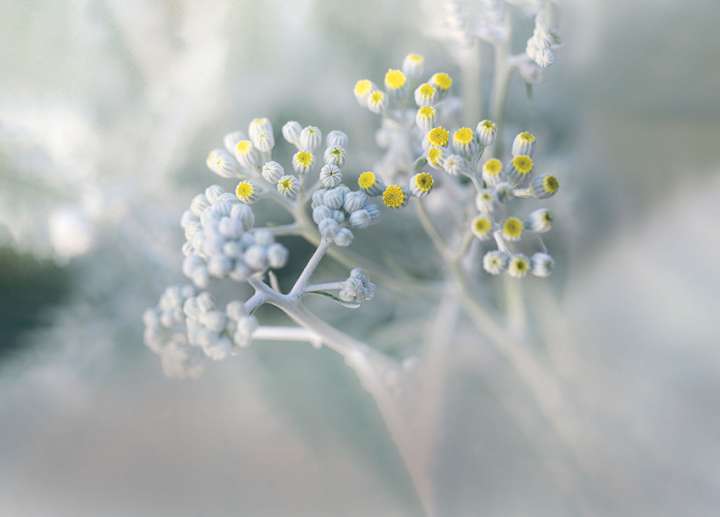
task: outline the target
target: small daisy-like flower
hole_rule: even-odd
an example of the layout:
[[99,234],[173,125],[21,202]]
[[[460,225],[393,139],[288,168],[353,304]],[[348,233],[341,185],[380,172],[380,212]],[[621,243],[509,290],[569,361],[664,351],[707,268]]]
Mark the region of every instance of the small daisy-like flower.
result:
[[483,240],[487,240],[491,235],[493,227],[492,220],[486,215],[478,215],[471,220],[471,231],[478,239]]
[[386,73],[384,80],[385,87],[390,91],[396,91],[401,89],[406,85],[407,79],[405,75],[401,70],[393,69],[389,69]]
[[534,165],[532,158],[527,155],[516,155],[511,162],[511,168],[509,172],[508,179],[515,185],[521,184],[528,175],[532,172]]
[[331,164],[326,164],[321,168],[319,176],[319,180],[323,187],[328,188],[332,188],[336,186],[342,182],[342,175],[339,167],[335,165]]
[[381,179],[372,171],[363,171],[358,178],[358,186],[370,196],[376,196],[385,190],[385,186]]
[[435,127],[429,131],[426,136],[426,139],[429,145],[441,147],[445,147],[448,143],[449,133],[445,128],[441,127]]
[[396,209],[404,206],[407,204],[408,198],[407,194],[401,186],[396,184],[392,184],[387,186],[383,192],[382,199],[385,206]]
[[455,176],[461,174],[465,174],[468,170],[468,165],[465,159],[461,155],[452,154],[443,159],[442,164],[443,169],[449,174]]
[[291,175],[286,175],[281,177],[277,183],[277,189],[279,193],[286,197],[293,199],[297,193],[299,182],[298,177]]
[[549,175],[543,175],[543,176],[536,177],[532,183],[532,190],[535,197],[542,199],[553,196],[559,189],[559,181],[555,176]]
[[512,156],[525,155],[532,157],[534,152],[534,146],[536,138],[531,132],[523,131],[516,136],[513,142],[512,149]]
[[368,97],[376,88],[372,81],[365,79],[357,81],[354,87],[354,94],[356,99],[360,105],[366,106]]
[[482,171],[482,175],[483,179],[487,184],[492,186],[497,185],[500,181],[503,169],[503,165],[501,161],[497,159],[493,158],[488,160],[483,164]]
[[489,213],[493,212],[497,201],[494,191],[490,189],[483,189],[478,192],[476,199],[476,206],[481,212],[485,213]]
[[436,116],[436,109],[431,106],[423,106],[418,109],[416,115],[416,123],[419,127],[425,131],[429,131],[434,125]]
[[275,184],[285,173],[283,166],[279,163],[274,161],[270,161],[265,163],[262,167],[261,173],[264,179],[270,183]]
[[299,139],[300,149],[302,150],[311,152],[318,148],[322,142],[322,133],[319,128],[312,126],[307,126],[301,131]]
[[443,94],[445,93],[452,87],[453,81],[452,77],[449,74],[440,72],[442,73],[436,73],[431,77],[430,82],[435,87]]
[[502,235],[506,240],[511,241],[517,241],[522,237],[524,226],[523,222],[519,218],[515,217],[509,217],[503,222],[502,229]]
[[257,151],[250,140],[239,140],[235,146],[235,156],[242,167],[251,168],[257,166],[259,161],[259,156]]
[[332,146],[325,149],[323,158],[326,163],[336,165],[339,167],[343,167],[345,160],[345,149],[341,146]]
[[433,186],[434,180],[432,175],[427,172],[421,172],[411,177],[410,182],[410,189],[413,195],[419,198],[425,197],[429,193]]
[[292,164],[295,171],[301,174],[306,173],[312,166],[314,161],[314,157],[311,151],[299,151],[294,154],[292,160]]
[[406,56],[403,62],[402,68],[404,73],[409,77],[414,79],[419,77],[423,73],[424,65],[424,56],[415,53],[411,53]]
[[256,195],[255,188],[251,182],[244,180],[238,183],[235,189],[235,193],[237,198],[244,203],[249,204],[253,203],[256,199]]
[[373,90],[367,98],[367,106],[372,112],[377,113],[381,113],[385,110],[386,104],[385,94],[380,90]]
[[472,151],[474,146],[473,145],[475,141],[474,136],[475,136],[471,128],[463,127],[456,130],[453,134],[452,143],[455,150],[459,152],[468,153]]
[[531,213],[525,223],[526,228],[534,232],[543,233],[550,231],[552,227],[553,218],[550,212],[546,209],[538,209]]
[[238,171],[237,161],[226,151],[222,149],[214,149],[209,154],[206,161],[207,166],[211,171],[220,176],[226,178],[235,177]]
[[432,167],[437,168],[443,168],[443,157],[444,153],[442,148],[433,146],[432,146],[427,149],[426,154],[426,158],[428,162]]
[[533,255],[531,259],[531,271],[534,276],[544,278],[550,276],[554,266],[554,261],[550,255],[546,253],[538,252]]
[[530,263],[528,259],[525,255],[520,254],[516,254],[511,256],[508,266],[508,273],[513,277],[518,278],[522,278],[526,276],[530,268]]
[[479,139],[480,143],[485,146],[489,146],[494,142],[496,134],[496,127],[495,123],[488,119],[482,121],[477,125],[476,129]]
[[483,258],[483,268],[489,273],[493,275],[498,275],[507,268],[509,258],[507,254],[498,250],[494,250],[485,254]]
[[414,97],[415,101],[418,106],[429,106],[435,103],[437,96],[437,91],[435,87],[428,83],[424,83],[417,87],[414,93]]

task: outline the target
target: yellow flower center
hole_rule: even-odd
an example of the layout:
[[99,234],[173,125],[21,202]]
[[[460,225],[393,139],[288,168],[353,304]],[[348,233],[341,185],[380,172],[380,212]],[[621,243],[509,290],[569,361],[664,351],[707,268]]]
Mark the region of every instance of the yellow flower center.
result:
[[483,167],[483,172],[489,176],[496,177],[501,173],[502,169],[502,162],[497,159],[491,159],[486,161]]
[[252,148],[252,144],[250,140],[240,140],[236,145],[236,151],[241,155],[246,155],[250,152]]
[[377,179],[375,174],[371,171],[365,171],[360,174],[358,178],[358,184],[360,188],[365,189],[369,189],[373,187],[376,183]]
[[437,147],[430,147],[427,152],[427,159],[430,164],[435,167],[439,166],[441,161],[443,157],[443,152],[441,148]]
[[492,227],[492,223],[490,219],[486,216],[478,216],[473,219],[472,224],[473,231],[476,235],[483,236],[487,235],[491,231]]
[[310,167],[313,162],[313,154],[308,151],[300,151],[295,154],[295,161],[303,167]]
[[419,88],[419,92],[421,96],[426,97],[431,97],[435,94],[436,90],[433,86],[428,83],[423,83]]
[[378,105],[382,103],[384,99],[384,94],[382,91],[378,90],[374,90],[370,95],[370,100],[371,104],[376,105]]
[[399,208],[404,205],[405,201],[405,194],[402,188],[398,185],[388,185],[383,193],[383,203],[387,206],[391,208]]
[[294,184],[294,182],[292,178],[284,178],[286,179],[281,179],[279,182],[280,187],[285,190],[289,190],[293,188]]
[[406,78],[405,74],[401,71],[396,69],[389,69],[385,76],[385,85],[388,89],[395,90],[402,88],[406,83]]
[[406,56],[406,59],[414,64],[422,64],[424,61],[424,56],[419,54],[411,53]]
[[528,143],[533,143],[536,139],[536,138],[532,133],[525,131],[523,131],[518,135],[520,139]]
[[527,174],[531,172],[533,168],[533,159],[526,155],[518,155],[513,158],[512,163],[513,166],[517,172],[523,175]]
[[488,120],[484,120],[482,123],[482,127],[487,130],[494,130],[496,126],[495,125],[492,121]]
[[449,132],[442,127],[435,127],[428,132],[428,140],[432,145],[436,146],[443,147],[447,145],[448,141]]
[[437,87],[443,90],[448,90],[451,88],[453,81],[450,75],[446,73],[436,73],[431,77],[431,82]]
[[421,117],[427,119],[431,119],[435,117],[436,111],[434,107],[430,106],[424,106],[420,108],[419,107],[418,113]]
[[235,192],[237,197],[241,200],[246,200],[252,197],[254,193],[254,187],[250,182],[246,181],[240,181],[236,187]]
[[522,235],[523,231],[523,223],[519,218],[515,217],[511,217],[506,219],[503,225],[503,233],[507,238],[515,240],[519,239]]
[[453,141],[461,145],[467,145],[471,143],[474,135],[472,129],[467,127],[463,127],[457,130],[456,130],[453,136]]
[[433,177],[430,173],[425,172],[421,172],[415,176],[415,184],[418,189],[423,192],[427,192],[431,190],[434,182]]
[[363,97],[369,94],[373,86],[371,80],[363,79],[356,82],[354,89],[354,93],[356,96]]
[[554,176],[544,176],[542,184],[545,191],[551,193],[556,193],[559,188],[559,183],[558,179]]

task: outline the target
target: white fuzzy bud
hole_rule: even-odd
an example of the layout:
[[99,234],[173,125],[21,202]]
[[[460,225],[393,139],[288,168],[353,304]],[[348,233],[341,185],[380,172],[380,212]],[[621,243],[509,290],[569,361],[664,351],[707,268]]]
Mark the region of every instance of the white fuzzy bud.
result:
[[286,265],[288,258],[289,253],[286,247],[278,243],[276,243],[269,246],[267,250],[267,255],[269,266],[274,269],[282,268]]
[[272,184],[276,184],[279,180],[285,173],[283,166],[279,163],[275,161],[270,161],[263,164],[261,172],[264,179],[268,182]]
[[300,145],[300,135],[303,129],[299,122],[295,121],[289,121],[282,127],[282,132],[283,136],[287,142],[297,147],[301,146]]
[[302,150],[313,151],[321,145],[322,139],[322,133],[319,128],[312,126],[308,126],[303,128],[300,134],[299,141],[299,146]]
[[326,140],[326,144],[328,148],[334,147],[347,148],[349,140],[347,134],[341,131],[337,130],[333,130],[328,133]]
[[554,261],[551,256],[545,253],[538,252],[533,255],[531,259],[531,273],[535,276],[544,278],[550,276],[554,266]]
[[338,186],[342,181],[342,174],[339,167],[333,164],[327,163],[321,168],[319,178],[322,185],[327,188],[332,188]]

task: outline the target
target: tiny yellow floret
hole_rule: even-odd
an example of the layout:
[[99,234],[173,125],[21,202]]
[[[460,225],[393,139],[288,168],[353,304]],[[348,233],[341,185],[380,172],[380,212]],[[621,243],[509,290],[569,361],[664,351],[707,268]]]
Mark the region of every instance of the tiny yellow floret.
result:
[[511,241],[515,241],[520,239],[523,233],[524,226],[522,221],[516,217],[509,217],[504,221],[502,229],[503,237]]
[[401,70],[393,69],[389,69],[386,74],[384,80],[386,88],[392,90],[396,90],[401,89],[405,85],[407,80],[405,74]]
[[525,175],[531,172],[533,168],[533,160],[527,155],[517,155],[512,160],[512,164],[515,170],[521,175]]
[[294,160],[300,165],[305,168],[309,168],[313,163],[314,158],[312,153],[308,151],[299,151],[294,155]]
[[432,146],[427,150],[426,156],[428,163],[434,167],[440,167],[443,157],[443,151],[441,148]]
[[492,222],[489,217],[481,215],[474,217],[471,223],[471,229],[474,235],[479,238],[484,238],[488,236],[492,229]]
[[548,175],[543,178],[542,184],[545,191],[551,193],[556,193],[559,188],[559,183],[558,179],[554,176]]
[[536,138],[532,133],[525,131],[524,131],[520,133],[519,132],[518,137],[525,142],[530,143],[531,143],[535,142]]
[[448,141],[449,131],[442,127],[435,127],[428,132],[427,136],[428,140],[431,145],[436,146],[443,147],[447,145]]
[[238,199],[245,202],[251,201],[253,199],[255,192],[254,186],[248,181],[241,181],[236,185],[235,193]]
[[446,73],[435,73],[431,78],[431,83],[438,88],[445,91],[450,89],[452,85],[453,81],[450,75]]
[[236,151],[241,155],[247,155],[252,149],[252,144],[250,140],[240,140],[236,145]]
[[502,162],[499,160],[494,158],[486,161],[483,167],[483,173],[491,177],[496,177],[500,175],[502,171]]
[[429,192],[433,186],[434,181],[433,177],[430,173],[426,172],[422,172],[414,175],[414,183],[416,188],[422,192],[425,193]]
[[358,186],[362,189],[366,190],[371,188],[376,185],[377,179],[375,173],[371,171],[365,171],[360,174],[358,178]]
[[462,127],[455,131],[453,135],[453,141],[458,144],[463,145],[467,145],[471,143],[473,139],[474,135],[473,130],[467,127]]
[[367,79],[363,79],[357,81],[354,87],[354,92],[355,96],[360,97],[364,97],[368,95],[371,91],[373,89],[373,85],[371,81]]
[[424,61],[424,56],[419,54],[413,53],[407,55],[405,59],[410,62],[414,64],[422,64]]
[[395,209],[402,207],[405,203],[406,199],[406,195],[401,186],[395,184],[387,186],[383,193],[383,202],[387,207]]

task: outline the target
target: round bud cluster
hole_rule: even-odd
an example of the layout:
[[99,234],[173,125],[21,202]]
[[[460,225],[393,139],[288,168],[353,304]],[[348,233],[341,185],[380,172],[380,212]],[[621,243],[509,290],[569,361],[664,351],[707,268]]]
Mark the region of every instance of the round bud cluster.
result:
[[360,303],[371,300],[374,296],[376,288],[375,284],[371,282],[363,270],[359,268],[355,268],[350,272],[350,276],[343,283],[343,285],[338,294],[339,298],[344,301],[350,303]]
[[187,240],[183,247],[185,258],[183,265],[183,273],[199,287],[206,287],[210,277],[221,278],[229,277],[237,281],[243,281],[253,274],[283,267],[288,260],[288,250],[281,244],[275,242],[274,237],[268,230],[253,230],[254,216],[251,208],[239,200],[232,194],[224,192],[221,187],[214,185],[207,188],[205,192],[196,196],[191,203],[190,209],[183,213],[181,223]]
[[177,378],[197,378],[202,372],[202,355],[198,350],[191,347],[187,334],[185,324],[186,320],[183,308],[185,301],[195,296],[196,292],[192,285],[180,285],[168,287],[160,298],[158,305],[145,311],[143,317],[145,326],[144,337],[145,345],[161,358],[163,371],[170,377]]
[[311,203],[313,219],[323,237],[332,240],[337,246],[349,246],[353,238],[353,234],[350,228],[363,229],[378,221],[380,213],[376,205],[370,202],[367,194],[361,190],[353,191],[343,183],[331,188],[320,188],[313,193]]

